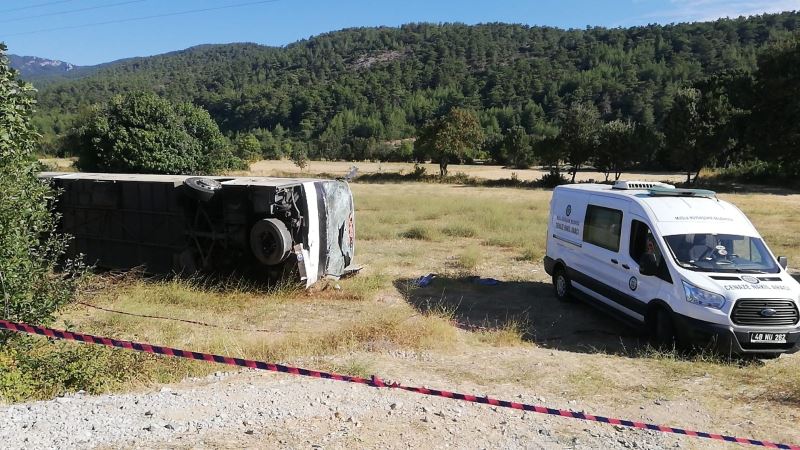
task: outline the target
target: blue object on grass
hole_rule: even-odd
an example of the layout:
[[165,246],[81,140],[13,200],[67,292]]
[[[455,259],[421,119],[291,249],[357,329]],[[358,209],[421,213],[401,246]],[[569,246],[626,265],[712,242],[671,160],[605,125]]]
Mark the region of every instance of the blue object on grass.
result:
[[430,273],[418,278],[415,282],[415,284],[419,287],[424,287],[429,286],[435,276],[434,274]]
[[500,284],[500,281],[493,278],[481,278],[476,281],[476,282],[481,285],[488,286],[494,286]]

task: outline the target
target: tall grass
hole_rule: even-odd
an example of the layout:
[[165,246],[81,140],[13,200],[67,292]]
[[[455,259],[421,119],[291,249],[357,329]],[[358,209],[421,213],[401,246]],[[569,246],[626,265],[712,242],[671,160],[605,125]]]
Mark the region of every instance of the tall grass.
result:
[[[356,197],[357,219],[357,234],[360,241],[390,241],[399,238],[438,242],[454,241],[454,246],[458,246],[456,239],[467,238],[477,239],[482,245],[497,246],[516,250],[521,260],[539,261],[543,258],[551,191],[421,184],[387,185],[367,185],[357,184],[352,186]],[[790,260],[800,262],[800,240],[796,240],[794,230],[800,229],[800,195],[736,194],[721,194],[720,198],[730,201],[743,210],[754,223],[774,251],[779,254],[789,256]],[[774,214],[779,209],[782,214]]]
[[543,248],[548,218],[550,191],[467,187],[419,184],[398,186],[386,185],[352,185],[356,198],[358,238],[366,241],[379,240],[389,241],[397,238],[412,239],[436,242],[445,242],[463,238],[477,239],[481,244],[516,249],[521,253],[528,248]]
[[470,244],[461,250],[456,259],[455,266],[460,269],[470,270],[478,267],[482,259],[482,256],[484,251],[478,246],[474,244]]

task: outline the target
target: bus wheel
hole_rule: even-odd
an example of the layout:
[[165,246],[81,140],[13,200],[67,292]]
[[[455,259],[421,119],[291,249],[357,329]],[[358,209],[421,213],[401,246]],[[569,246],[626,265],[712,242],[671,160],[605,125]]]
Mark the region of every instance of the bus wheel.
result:
[[202,177],[191,177],[184,180],[184,185],[187,186],[189,195],[193,198],[202,202],[208,202],[215,194],[215,193],[222,189],[222,184],[218,181],[214,179]]
[[272,218],[259,220],[252,228],[250,235],[250,241],[251,249],[255,257],[263,264],[269,266],[273,266],[285,261],[290,254],[292,239],[291,234],[282,221]]

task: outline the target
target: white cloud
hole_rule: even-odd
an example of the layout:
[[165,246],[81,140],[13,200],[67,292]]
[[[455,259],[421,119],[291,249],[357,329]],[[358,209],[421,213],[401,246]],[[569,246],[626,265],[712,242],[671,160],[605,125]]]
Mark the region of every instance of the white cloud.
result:
[[639,17],[637,21],[655,21],[660,23],[679,22],[708,21],[726,17],[733,18],[737,17],[796,10],[800,10],[800,0],[773,0],[767,1],[757,0],[670,0],[668,6]]

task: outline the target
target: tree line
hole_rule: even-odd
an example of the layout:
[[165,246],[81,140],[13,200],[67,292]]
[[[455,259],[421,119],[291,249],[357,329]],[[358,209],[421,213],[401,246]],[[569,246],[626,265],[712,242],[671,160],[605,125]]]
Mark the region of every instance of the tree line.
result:
[[[190,103],[207,110],[241,158],[278,158],[412,160],[434,155],[431,129],[447,130],[446,121],[467,114],[480,127],[479,140],[448,155],[446,161],[482,159],[520,167],[539,162],[559,170],[559,161],[577,169],[589,163],[610,174],[632,165],[648,169],[684,170],[695,174],[697,164],[733,165],[758,159],[783,166],[794,158],[774,159],[790,146],[776,141],[772,132],[763,140],[749,123],[760,120],[762,111],[785,124],[764,102],[786,100],[774,90],[783,86],[775,76],[787,66],[766,56],[788,52],[800,23],[795,12],[701,23],[608,29],[598,27],[576,30],[516,25],[409,24],[398,28],[356,28],[325,34],[281,48],[244,44],[204,46],[155,57],[137,58],[102,68],[83,79],[45,85],[38,96],[40,110],[34,121],[43,134],[46,151],[66,153],[78,151],[61,137],[91,114],[91,106],[118,95],[141,91],[152,92],[176,104]],[[689,135],[680,136],[682,121],[687,121]],[[688,168],[684,154],[697,160]]]

